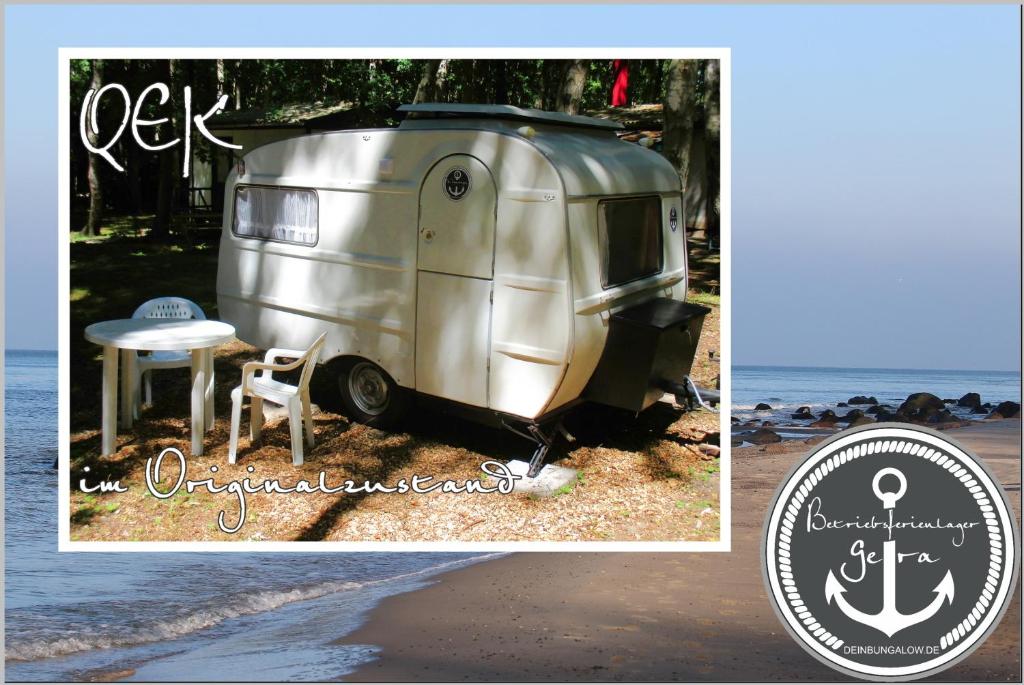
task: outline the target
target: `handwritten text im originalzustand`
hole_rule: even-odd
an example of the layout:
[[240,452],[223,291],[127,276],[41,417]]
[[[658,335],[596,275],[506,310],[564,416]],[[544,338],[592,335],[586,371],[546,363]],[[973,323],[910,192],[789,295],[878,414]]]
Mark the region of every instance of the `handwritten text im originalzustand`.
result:
[[[320,471],[317,483],[299,479],[293,486],[285,486],[275,479],[267,479],[254,484],[249,477],[218,484],[211,478],[200,480],[186,480],[187,466],[184,455],[175,448],[166,448],[155,458],[147,459],[145,473],[146,486],[150,494],[158,499],[168,499],[177,494],[182,487],[190,494],[199,489],[204,489],[213,494],[227,492],[237,497],[239,509],[236,523],[230,527],[226,522],[226,511],[222,510],[218,516],[218,526],[224,532],[230,534],[238,532],[245,522],[247,509],[246,495],[259,493],[276,494],[362,494],[382,493],[387,494],[424,494],[436,491],[444,493],[493,493],[508,494],[512,492],[515,481],[522,478],[500,462],[488,461],[481,464],[481,469],[494,484],[486,484],[478,479],[461,482],[450,480],[436,480],[431,476],[414,475],[409,479],[402,478],[393,485],[367,481],[360,483],[348,479],[336,486],[327,485],[325,472]],[[128,492],[118,481],[102,481],[95,485],[89,485],[84,477],[78,482],[81,492]],[[173,485],[167,490],[157,486],[164,481],[161,472],[164,460],[168,454],[176,458],[177,476]],[[210,466],[211,473],[218,473],[218,466]],[[246,470],[252,474],[256,469],[250,465]]]

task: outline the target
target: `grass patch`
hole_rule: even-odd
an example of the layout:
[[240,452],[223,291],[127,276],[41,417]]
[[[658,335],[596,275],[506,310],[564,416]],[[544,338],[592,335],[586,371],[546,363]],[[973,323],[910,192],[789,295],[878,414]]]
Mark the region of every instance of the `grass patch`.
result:
[[139,215],[135,220],[129,215],[125,215],[106,217],[102,223],[99,236],[88,236],[80,231],[71,231],[70,238],[71,243],[82,242],[93,242],[106,241],[113,238],[140,237],[147,235],[156,215],[149,214],[147,215]]
[[553,495],[557,496],[568,495],[578,486],[585,485],[585,481],[582,473],[577,473],[575,482],[567,483],[556,490]]
[[687,301],[697,304],[707,306],[720,307],[720,295],[715,293],[710,293],[691,290],[687,296]]

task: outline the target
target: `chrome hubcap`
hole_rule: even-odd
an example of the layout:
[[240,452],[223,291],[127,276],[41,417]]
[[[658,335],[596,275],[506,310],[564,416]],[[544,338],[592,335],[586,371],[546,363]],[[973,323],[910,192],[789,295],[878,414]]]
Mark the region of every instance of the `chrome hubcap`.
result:
[[366,414],[379,415],[385,411],[389,403],[388,383],[378,368],[367,362],[360,362],[353,367],[348,376],[348,385],[349,393],[357,407]]

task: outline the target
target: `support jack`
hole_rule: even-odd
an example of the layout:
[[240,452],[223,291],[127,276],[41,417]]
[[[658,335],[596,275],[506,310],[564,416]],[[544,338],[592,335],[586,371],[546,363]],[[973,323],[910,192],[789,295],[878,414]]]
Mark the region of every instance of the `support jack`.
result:
[[502,426],[512,432],[535,443],[536,447],[530,460],[527,477],[535,478],[543,468],[546,457],[556,439],[561,436],[571,443],[576,440],[565,428],[561,419],[546,429],[537,424],[528,424],[525,431],[515,427],[502,420]]

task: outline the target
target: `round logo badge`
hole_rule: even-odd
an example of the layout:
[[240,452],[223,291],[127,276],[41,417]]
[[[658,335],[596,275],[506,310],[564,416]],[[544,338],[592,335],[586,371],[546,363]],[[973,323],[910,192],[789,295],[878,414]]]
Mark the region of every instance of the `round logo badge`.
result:
[[1019,539],[1005,494],[984,465],[961,446],[933,430],[886,423],[845,431],[819,446],[791,472],[778,491],[766,523],[762,552],[768,594],[778,615],[796,641],[823,662],[850,675],[869,679],[904,680],[936,673],[968,655],[993,630],[1011,598],[1018,561]]
[[458,166],[447,171],[443,180],[443,187],[444,191],[449,198],[454,201],[458,201],[467,195],[471,187],[471,178],[468,171],[464,167]]

